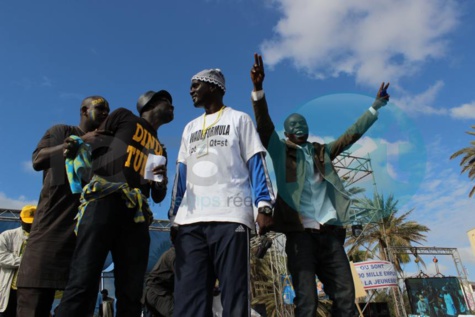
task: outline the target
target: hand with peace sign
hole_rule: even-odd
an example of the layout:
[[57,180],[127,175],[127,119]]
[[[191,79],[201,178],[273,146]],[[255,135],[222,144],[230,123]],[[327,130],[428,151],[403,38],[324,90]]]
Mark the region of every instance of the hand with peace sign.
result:
[[262,58],[262,56],[256,53],[254,55],[255,62],[251,70],[251,79],[253,83],[254,87],[254,91],[258,91],[262,90],[263,83],[265,75],[264,70],[264,66]]
[[388,103],[390,95],[387,92],[387,90],[390,84],[388,81],[386,85],[383,81],[377,93],[375,101],[372,106],[375,110],[377,110],[382,107],[384,106]]

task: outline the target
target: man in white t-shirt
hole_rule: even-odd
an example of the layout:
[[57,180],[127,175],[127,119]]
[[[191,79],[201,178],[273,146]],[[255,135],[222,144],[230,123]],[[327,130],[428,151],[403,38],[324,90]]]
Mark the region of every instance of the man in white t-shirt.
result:
[[272,224],[272,208],[274,197],[264,158],[265,152],[251,118],[246,114],[225,106],[223,100],[226,88],[224,77],[219,69],[209,69],[200,72],[192,77],[190,92],[195,107],[204,108],[205,113],[187,124],[184,130],[178,157],[176,174],[169,217],[174,224],[179,226],[175,244],[176,254],[175,297],[174,316],[211,316],[213,296],[212,292],[216,278],[220,282],[223,311],[223,316],[250,316],[249,281],[249,234],[254,222],[253,204],[258,207],[257,221],[260,234],[264,234]]

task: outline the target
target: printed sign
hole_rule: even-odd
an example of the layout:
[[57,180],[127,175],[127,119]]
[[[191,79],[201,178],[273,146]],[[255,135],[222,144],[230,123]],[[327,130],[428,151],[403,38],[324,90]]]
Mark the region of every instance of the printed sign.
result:
[[365,290],[371,289],[384,288],[390,287],[397,286],[397,274],[392,263],[385,261],[367,261],[363,262],[359,262],[353,264],[356,270]]

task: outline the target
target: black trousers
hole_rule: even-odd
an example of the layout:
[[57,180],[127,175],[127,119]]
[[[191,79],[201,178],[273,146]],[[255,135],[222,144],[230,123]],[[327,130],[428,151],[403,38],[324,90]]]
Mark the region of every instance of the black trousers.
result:
[[83,317],[94,310],[99,286],[100,277],[107,254],[111,251],[114,264],[115,294],[117,301],[117,317],[140,317],[142,306],[141,301],[145,271],[147,266],[150,241],[147,222],[135,223],[133,219],[135,210],[127,208],[124,201],[119,194],[114,194],[90,203],[85,211],[79,227],[75,251],[73,257],[69,280],[57,312],[58,317]]
[[52,307],[56,290],[49,288],[18,288],[17,295],[17,317],[49,317]]
[[318,301],[316,286],[315,273],[323,284],[325,293],[333,300],[332,311],[332,317],[350,317],[355,315],[355,296],[354,285],[350,267],[343,245],[345,237],[345,230],[342,228],[331,232],[307,232],[309,231],[286,233],[286,239],[287,266],[292,278],[292,283],[294,287],[296,295],[294,300],[296,317],[316,316]]
[[219,281],[224,317],[250,317],[249,279],[250,270],[249,253],[249,230],[246,226],[236,223],[214,222],[203,222],[194,224],[179,226],[178,233],[175,241],[176,259],[175,290],[174,295],[175,299],[174,316],[179,317],[212,317],[213,289],[217,278]]
[[[0,317],[16,317],[17,299],[17,291],[11,288],[10,287],[9,299],[7,305],[7,306],[4,312],[0,312]],[[3,294],[0,294],[0,296],[3,296]]]

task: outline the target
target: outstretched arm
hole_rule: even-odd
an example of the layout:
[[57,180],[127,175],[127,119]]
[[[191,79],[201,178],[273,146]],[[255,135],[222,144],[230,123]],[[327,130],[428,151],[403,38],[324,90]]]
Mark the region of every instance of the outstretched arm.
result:
[[32,161],[34,170],[39,171],[47,169],[51,167],[51,162],[54,162],[58,164],[62,161],[64,164],[63,154],[64,146],[66,146],[66,142],[64,142],[64,128],[61,126],[54,126],[47,130],[39,142],[37,146],[32,155]]
[[[57,128],[53,128],[48,130],[40,141],[32,156],[33,168],[37,171],[45,170],[51,167],[51,161],[62,160],[63,156],[71,159],[75,158],[79,145],[74,139],[67,137],[63,140],[59,140],[60,136],[58,135]],[[90,144],[98,141],[107,132],[96,130],[87,133],[80,137],[84,142]]]
[[389,100],[389,96],[387,93],[387,88],[389,87],[389,83],[386,84],[383,82],[380,87],[376,96],[375,100],[370,108],[370,110],[365,112],[361,117],[336,140],[326,145],[328,150],[330,151],[330,157],[332,160],[338,156],[342,152],[348,149],[353,144],[359,140],[362,136],[372,125],[377,119],[377,110],[386,105]]
[[275,127],[270,117],[266,100],[263,89],[263,83],[265,75],[264,70],[264,66],[262,58],[259,54],[254,54],[254,63],[250,73],[251,79],[253,83],[252,99],[258,134],[264,146],[268,149],[270,141],[272,136],[278,137],[275,131]]

